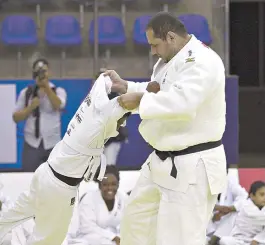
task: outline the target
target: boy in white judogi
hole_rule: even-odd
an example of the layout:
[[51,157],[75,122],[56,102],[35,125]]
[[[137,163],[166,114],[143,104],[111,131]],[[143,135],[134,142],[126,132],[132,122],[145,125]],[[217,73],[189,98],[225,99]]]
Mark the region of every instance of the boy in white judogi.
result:
[[81,199],[79,204],[76,209],[75,216],[76,223],[74,229],[70,230],[64,245],[119,245],[120,229],[120,223],[125,204],[128,196],[123,192],[119,190],[119,173],[116,168],[112,166],[108,166],[106,170],[105,178],[99,185],[99,189],[85,193]]
[[[210,245],[216,244],[221,237],[229,235],[233,227],[236,215],[240,211],[241,207],[244,202],[248,197],[248,193],[238,182],[233,176],[228,176],[228,183],[227,188],[220,196],[219,202],[215,206],[214,215],[212,219],[209,224],[207,231],[207,236],[212,238],[209,242]],[[218,222],[213,220],[219,216],[221,218]]]
[[[29,245],[60,245],[63,241],[67,232],[70,221],[78,187],[83,178],[87,180],[93,179],[95,173],[101,162],[101,167],[105,163],[103,154],[103,147],[108,138],[116,136],[118,124],[121,124],[127,118],[123,116],[129,111],[120,108],[116,98],[109,100],[108,95],[110,92],[111,82],[109,78],[102,75],[98,78],[89,94],[80,106],[68,126],[67,132],[62,140],[56,145],[51,153],[47,162],[42,164],[35,172],[30,186],[30,190],[21,194],[12,207],[1,215],[0,220],[0,239],[9,231],[16,226],[35,216],[35,225],[33,233],[27,243]],[[101,179],[104,175],[104,167],[102,167],[98,178]]]
[[252,184],[250,190],[250,199],[246,200],[241,210],[237,216],[235,222],[235,224],[231,232],[230,236],[222,237],[220,241],[220,245],[265,245],[265,183],[261,181],[257,181]]

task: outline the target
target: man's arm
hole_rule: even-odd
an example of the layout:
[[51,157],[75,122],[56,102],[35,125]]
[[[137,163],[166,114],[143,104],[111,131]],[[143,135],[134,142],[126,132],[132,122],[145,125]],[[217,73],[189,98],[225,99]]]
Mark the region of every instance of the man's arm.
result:
[[51,88],[49,84],[48,84],[44,87],[44,91],[48,97],[48,98],[50,101],[54,110],[59,110],[65,107],[66,102],[66,98],[67,96],[65,90],[61,88],[57,88],[55,93],[52,88]]
[[[202,60],[202,62],[197,61],[186,63],[183,66],[182,70],[168,78],[173,84],[168,92],[161,91],[156,94],[152,93],[145,93],[143,94],[139,108],[139,114],[142,119],[168,119],[189,120],[195,117],[197,109],[203,102],[215,89],[218,84],[214,84],[211,82],[216,80],[216,76],[224,76],[224,74],[214,74],[215,68],[211,61]],[[178,79],[176,82],[176,75]],[[221,78],[219,82],[222,82]]]
[[247,192],[239,183],[232,179],[229,179],[229,184],[230,190],[233,196],[234,200],[233,207],[234,207],[236,211],[240,211],[244,203],[247,199],[248,198],[248,194]]
[[25,98],[26,90],[28,89],[25,89],[20,92],[16,105],[16,108],[14,113],[13,114],[13,118],[14,122],[18,123],[19,122],[25,120],[33,111],[34,110],[39,106],[39,100],[37,97],[32,100],[31,104],[29,104],[26,108],[25,105]]

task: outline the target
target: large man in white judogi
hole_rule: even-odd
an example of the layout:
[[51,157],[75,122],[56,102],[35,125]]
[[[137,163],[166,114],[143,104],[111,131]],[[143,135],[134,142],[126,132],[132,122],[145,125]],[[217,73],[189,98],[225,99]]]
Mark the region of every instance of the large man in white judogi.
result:
[[161,91],[156,94],[146,93],[145,90],[148,83],[137,83],[125,81],[114,71],[106,71],[104,75],[109,75],[113,83],[112,90],[124,94],[119,97],[119,102],[122,107],[131,110],[138,109],[142,121],[139,130],[143,137],[155,150],[148,158],[142,169],[142,174],[130,196],[121,225],[121,245],[200,245],[205,244],[206,236],[206,229],[219,193],[223,192],[226,186],[226,159],[224,149],[221,141],[225,128],[225,115],[226,111],[225,94],[225,72],[222,60],[214,51],[207,47],[192,35],[188,34],[183,24],[173,14],[162,12],[153,17],[147,27],[147,37],[152,53],[158,55],[160,58],[154,68],[151,80],[160,83]]

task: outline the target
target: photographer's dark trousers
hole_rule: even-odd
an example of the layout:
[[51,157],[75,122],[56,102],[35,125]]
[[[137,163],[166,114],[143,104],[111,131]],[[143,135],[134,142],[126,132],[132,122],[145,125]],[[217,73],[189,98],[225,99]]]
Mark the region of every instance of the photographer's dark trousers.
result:
[[42,163],[46,162],[52,149],[45,150],[43,145],[43,141],[42,140],[38,148],[35,148],[31,146],[25,141],[24,142],[22,157],[22,168],[24,172],[35,172],[35,171]]

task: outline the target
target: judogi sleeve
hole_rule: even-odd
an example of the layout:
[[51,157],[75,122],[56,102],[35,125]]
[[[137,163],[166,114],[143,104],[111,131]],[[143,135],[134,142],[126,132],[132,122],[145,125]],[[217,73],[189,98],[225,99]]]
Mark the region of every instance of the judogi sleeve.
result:
[[142,119],[161,119],[188,120],[192,120],[196,115],[196,110],[204,101],[216,88],[219,84],[217,81],[214,85],[213,81],[216,81],[216,76],[220,77],[219,81],[222,82],[225,77],[224,68],[221,61],[217,62],[200,57],[200,60],[198,56],[194,62],[185,62],[177,68],[177,64],[171,64],[174,66],[175,72],[167,76],[167,80],[172,84],[168,92],[161,91],[156,94],[152,93],[145,93],[141,101],[139,108],[139,114]]
[[87,234],[92,234],[94,233],[99,234],[107,239],[112,240],[116,237],[116,234],[108,230],[102,228],[97,225],[95,212],[96,206],[96,204],[92,201],[93,197],[90,195],[85,195],[79,207],[79,214],[80,226],[82,226],[82,231]]
[[148,82],[136,82],[128,81],[128,84],[127,93],[136,92],[145,92],[148,84]]
[[92,88],[90,93],[92,102],[93,105],[94,103],[95,108],[99,110],[102,110],[109,102],[108,94],[110,93],[111,82],[109,77],[105,77],[102,75],[100,75],[98,79],[95,82]]
[[234,202],[233,205],[238,212],[242,207],[242,206],[247,199],[248,198],[248,194],[246,190],[239,184],[234,181],[230,180],[229,179],[230,184],[229,187],[231,188],[231,192],[234,198]]

